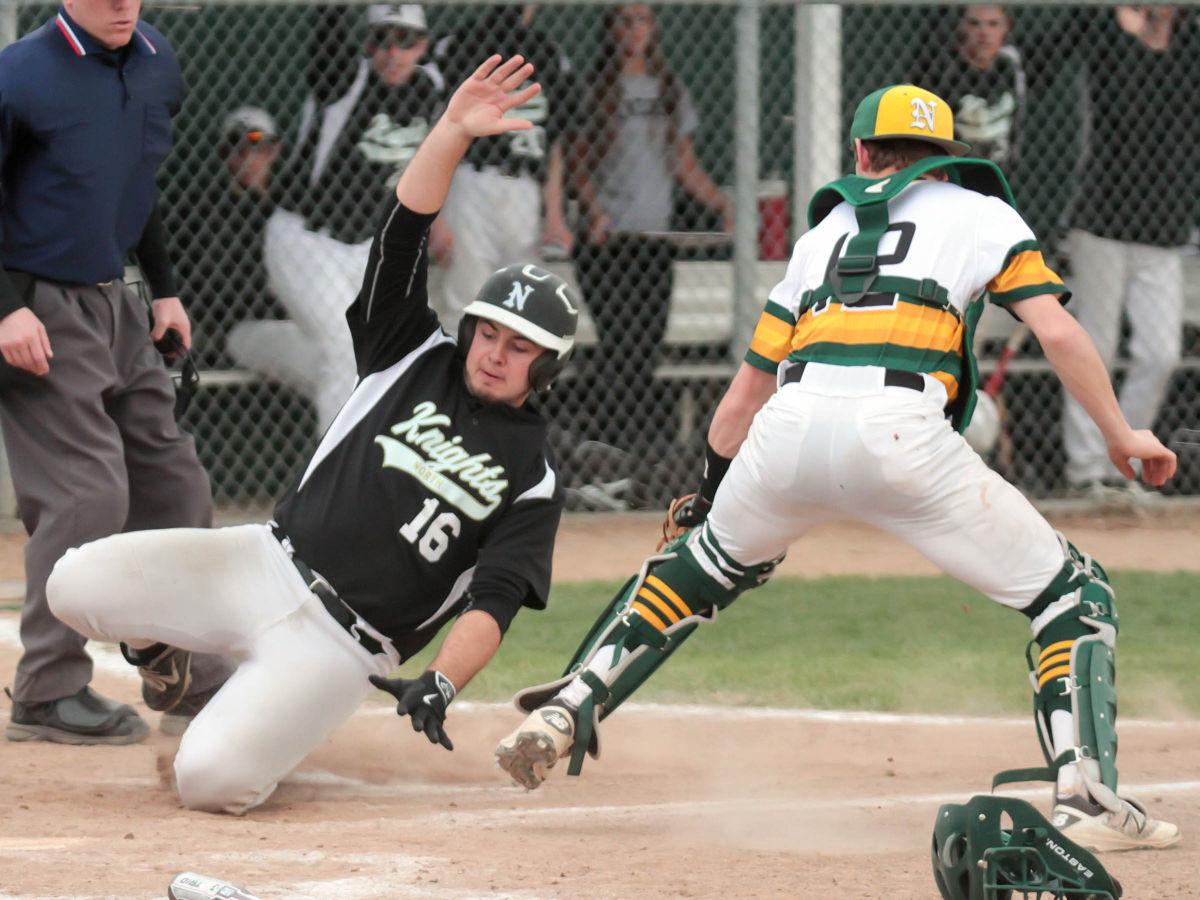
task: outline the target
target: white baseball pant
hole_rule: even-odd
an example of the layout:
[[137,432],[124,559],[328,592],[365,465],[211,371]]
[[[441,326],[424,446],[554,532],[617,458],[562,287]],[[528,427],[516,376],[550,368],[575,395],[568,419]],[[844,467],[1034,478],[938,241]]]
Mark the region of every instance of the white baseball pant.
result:
[[[237,362],[271,377],[285,376],[285,382],[308,395],[316,405],[320,431],[325,431],[358,381],[352,341],[345,318],[346,311],[359,292],[369,256],[370,241],[346,245],[325,234],[306,229],[303,217],[279,208],[268,219],[264,240],[264,262],[272,292],[285,308],[295,327],[290,330],[279,327],[280,323],[246,323],[240,337],[232,338],[229,349]],[[307,370],[304,376],[296,377],[301,365]]]
[[388,674],[400,661],[390,642],[359,618],[358,628],[379,640],[385,651],[372,656],[336,622],[306,584],[277,540],[266,525],[246,525],[215,529],[170,529],[119,534],[68,551],[56,565],[46,587],[53,614],[88,638],[144,647],[156,642],[225,657],[237,667],[230,678],[200,712],[184,734],[174,763],[178,790],[183,803],[191,809],[240,814],[264,802],[283,778],[350,716],[373,689],[367,676]]
[[[1124,415],[1134,429],[1152,428],[1181,355],[1184,302],[1181,247],[1163,247],[1112,240],[1075,228],[1068,233],[1073,276],[1067,280],[1074,296],[1068,306],[1096,344],[1105,365],[1111,372],[1119,343],[1123,311],[1127,313],[1131,328],[1129,344],[1130,364],[1119,393],[1119,404]],[[1067,480],[1076,485],[1094,480],[1122,477],[1108,459],[1106,445],[1098,428],[1077,401],[1067,396],[1064,402],[1063,437],[1067,459]]]
[[443,280],[442,319],[448,329],[456,328],[463,309],[472,301],[487,278],[499,269],[518,262],[531,263],[540,260],[541,224],[541,188],[533,175],[505,176],[494,165],[478,170],[466,163],[457,168],[443,211],[443,217],[454,238],[453,254]]
[[[926,375],[924,392],[883,384],[885,369],[808,363],[800,382],[782,386],[760,411],[718,491],[708,522],[721,548],[740,564],[751,565],[777,557],[811,528],[827,520],[852,518],[867,522],[911,544],[944,571],[1005,606],[1025,608],[1061,570],[1065,557],[1054,530],[1017,489],[988,467],[951,426],[942,411],[947,398],[942,384]],[[871,552],[864,538],[863,553]]]

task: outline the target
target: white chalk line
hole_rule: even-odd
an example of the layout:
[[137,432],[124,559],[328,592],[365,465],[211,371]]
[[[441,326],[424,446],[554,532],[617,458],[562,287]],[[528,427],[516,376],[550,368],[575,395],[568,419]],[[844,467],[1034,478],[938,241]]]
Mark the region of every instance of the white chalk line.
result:
[[[906,725],[953,727],[966,726],[1030,727],[1030,717],[979,717],[955,715],[761,707],[738,707],[700,704],[665,704],[632,702],[622,706],[622,716],[631,715],[678,718],[701,718],[714,721],[783,721],[839,724]],[[88,649],[98,670],[125,680],[138,680],[136,670],[125,661],[115,644],[89,642]],[[511,703],[459,700],[451,708],[451,714],[504,711],[517,714]],[[1200,720],[1160,720],[1120,719],[1120,728],[1200,728]],[[0,615],[0,644],[20,647],[17,619]],[[385,704],[372,704],[358,711],[356,717],[384,716],[393,715],[393,707]]]

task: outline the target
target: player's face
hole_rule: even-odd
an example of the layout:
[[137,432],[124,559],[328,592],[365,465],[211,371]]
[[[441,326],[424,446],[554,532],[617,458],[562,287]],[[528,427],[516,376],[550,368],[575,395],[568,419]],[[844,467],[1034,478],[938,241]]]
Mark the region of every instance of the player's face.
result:
[[615,38],[625,56],[639,58],[646,57],[656,27],[653,13],[649,6],[642,4],[632,4],[618,7],[613,24]]
[[989,67],[1007,39],[1010,28],[1008,16],[1003,6],[997,5],[976,5],[966,7],[963,12],[959,27],[960,38],[963,55],[978,66]]
[[484,319],[478,319],[474,336],[466,357],[466,381],[471,393],[482,400],[519,406],[523,404],[530,391],[529,366],[546,350],[506,326]]
[[226,161],[229,172],[234,181],[245,187],[258,188],[265,188],[269,179],[271,171],[280,153],[280,144],[276,139],[266,138],[255,142],[244,141],[230,153]]
[[392,87],[400,86],[409,80],[415,67],[424,54],[428,46],[428,35],[398,27],[381,27],[368,35],[367,46],[372,68],[377,76],[386,84]]
[[64,7],[73,20],[102,45],[110,49],[120,48],[129,43],[140,13],[141,0],[64,0]]

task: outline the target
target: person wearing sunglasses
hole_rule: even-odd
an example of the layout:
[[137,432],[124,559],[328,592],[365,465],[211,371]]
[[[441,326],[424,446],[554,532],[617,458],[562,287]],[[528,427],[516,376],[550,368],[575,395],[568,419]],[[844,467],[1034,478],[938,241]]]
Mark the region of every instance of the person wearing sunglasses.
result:
[[[368,7],[362,53],[354,63],[353,72],[332,95],[315,87],[301,112],[297,138],[273,191],[279,205],[266,224],[264,260],[271,290],[286,310],[290,321],[248,321],[230,337],[229,352],[239,363],[294,388],[315,402],[319,431],[324,431],[354,386],[356,375],[353,351],[344,323],[345,311],[355,297],[365,268],[378,205],[387,197],[439,114],[443,102],[444,82],[436,70],[419,64],[428,46],[428,26],[422,6],[377,4]],[[447,263],[452,243],[449,232],[439,220],[431,229],[429,251],[435,262]],[[314,73],[327,86],[339,82],[340,72],[314,53]],[[331,39],[342,41],[344,36],[335,29]]]

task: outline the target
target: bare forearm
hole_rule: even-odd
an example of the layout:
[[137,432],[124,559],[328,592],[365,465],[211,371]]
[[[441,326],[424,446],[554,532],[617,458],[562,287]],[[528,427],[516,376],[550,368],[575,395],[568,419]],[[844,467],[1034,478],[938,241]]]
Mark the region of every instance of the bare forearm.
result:
[[680,185],[688,195],[713,209],[723,211],[728,201],[725,195],[712,179],[697,159],[690,139],[683,139],[678,153],[676,168],[676,176]]
[[1122,414],[1107,371],[1091,338],[1082,327],[1072,319],[1073,328],[1065,328],[1063,334],[1042,343],[1043,352],[1068,392],[1089,414],[1107,440],[1128,431],[1130,427]]
[[401,176],[396,190],[397,198],[403,205],[417,213],[432,213],[440,209],[444,203],[456,168],[470,145],[472,138],[461,126],[450,122],[443,116],[426,137]]
[[708,432],[708,443],[722,457],[733,458],[748,434],[752,421],[759,410],[777,389],[775,376],[743,362],[717,408]]
[[492,659],[501,642],[501,632],[495,619],[487,613],[473,610],[465,613],[459,618],[449,632],[429,668],[445,675],[459,692]]
[[1107,370],[1091,338],[1083,327],[1049,294],[1013,303],[1012,311],[1028,325],[1041,344],[1043,352],[1070,395],[1075,398],[1095,422],[1108,442],[1129,432],[1130,428],[1120,410]]

